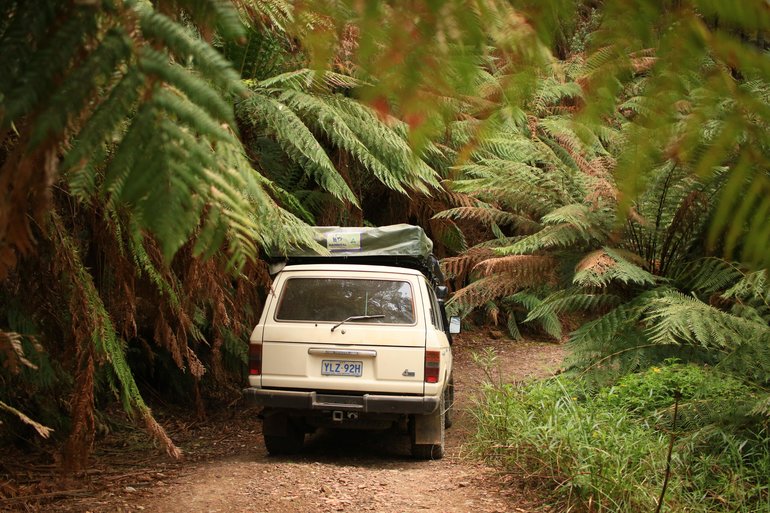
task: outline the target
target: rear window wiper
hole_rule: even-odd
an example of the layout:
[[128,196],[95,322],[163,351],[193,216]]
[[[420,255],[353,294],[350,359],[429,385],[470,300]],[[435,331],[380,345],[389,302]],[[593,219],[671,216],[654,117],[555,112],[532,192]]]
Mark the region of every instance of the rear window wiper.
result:
[[338,323],[331,328],[331,333],[337,328],[345,323],[349,321],[357,321],[375,319],[384,318],[386,315],[381,314],[377,315],[363,315],[351,316]]

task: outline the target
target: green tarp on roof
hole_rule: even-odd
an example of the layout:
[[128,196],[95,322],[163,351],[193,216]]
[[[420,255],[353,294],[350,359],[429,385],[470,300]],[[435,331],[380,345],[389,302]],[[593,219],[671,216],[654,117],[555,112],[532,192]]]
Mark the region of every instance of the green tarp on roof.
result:
[[[340,227],[328,226],[314,227],[316,242],[328,249],[331,257],[348,256],[368,257],[383,256],[402,256],[426,258],[431,255],[433,244],[421,227],[405,224],[377,227]],[[322,256],[308,248],[293,248],[286,255],[272,253],[268,256],[272,258],[293,257],[317,257]]]

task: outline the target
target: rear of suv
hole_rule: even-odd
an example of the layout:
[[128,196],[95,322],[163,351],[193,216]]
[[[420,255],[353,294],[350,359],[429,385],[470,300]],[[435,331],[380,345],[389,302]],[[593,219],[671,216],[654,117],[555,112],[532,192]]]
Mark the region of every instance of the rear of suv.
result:
[[[410,432],[413,456],[423,459],[442,458],[444,450],[444,430],[450,425],[453,394],[451,338],[441,302],[447,289],[438,283],[442,279],[429,249],[429,241],[420,228],[404,225],[379,228],[320,228],[319,241],[334,248],[333,241],[347,234],[347,246],[327,255],[294,255],[276,275],[259,323],[250,335],[249,386],[244,392],[249,402],[263,406],[263,432],[266,446],[271,455],[299,452],[306,434],[319,427],[362,429],[385,429],[399,426]],[[420,243],[409,244],[409,236]],[[385,230],[386,239],[377,236]]]

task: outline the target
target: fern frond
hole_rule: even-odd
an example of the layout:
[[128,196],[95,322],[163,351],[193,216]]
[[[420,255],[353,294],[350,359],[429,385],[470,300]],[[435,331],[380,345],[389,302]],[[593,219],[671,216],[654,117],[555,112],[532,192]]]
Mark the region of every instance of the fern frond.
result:
[[266,89],[271,89],[276,88],[303,91],[314,90],[329,93],[339,89],[353,89],[367,85],[366,82],[351,76],[329,71],[305,69],[299,69],[276,75],[260,81],[256,84],[259,88]]
[[224,143],[237,144],[237,140],[232,134],[213,119],[201,108],[180,95],[172,93],[168,88],[154,91],[151,102],[153,107],[163,111],[180,123],[186,125],[199,135],[215,141],[219,141]]
[[514,312],[511,311],[506,314],[506,327],[510,336],[514,340],[520,340],[522,337]]
[[529,292],[521,291],[504,298],[505,304],[517,304],[523,306],[528,313],[536,310],[541,309],[541,314],[534,318],[545,332],[556,340],[560,340],[562,336],[562,325],[557,315],[554,313],[547,312],[541,308],[543,300],[537,295]]
[[81,200],[85,200],[95,192],[98,172],[101,166],[107,158],[106,144],[122,127],[138,99],[143,81],[143,76],[132,69],[117,83],[106,100],[97,107],[89,122],[78,134],[62,163],[62,167],[67,173],[72,193]]
[[495,249],[496,253],[502,256],[509,255],[521,255],[530,254],[538,251],[560,249],[573,248],[581,244],[588,244],[597,240],[592,233],[588,233],[570,224],[558,224],[546,226],[538,232],[524,237],[510,245]]
[[407,141],[408,133],[405,123],[395,120],[389,125],[381,122],[374,111],[358,102],[340,95],[335,95],[328,99],[339,111],[349,127],[358,134],[359,139],[369,150],[374,157],[385,164],[392,175],[413,190],[430,195],[432,188],[439,188],[438,179],[438,174],[423,161],[420,155],[415,154]]
[[300,118],[286,106],[271,97],[253,93],[253,96],[241,104],[250,111],[252,121],[258,128],[263,127],[269,130],[275,137],[288,156],[299,164],[326,190],[339,199],[358,206],[358,201],[352,191],[339,174],[323,148],[310,130]]
[[[314,125],[316,129],[324,132],[333,144],[343,149],[351,155],[384,184],[393,190],[403,193],[407,192],[402,186],[409,169],[404,169],[403,162],[383,162],[372,148],[367,146],[359,137],[362,133],[354,131],[348,123],[349,119],[340,116],[340,112],[326,104],[324,101],[302,92],[285,91],[280,95],[279,100]],[[366,130],[363,126],[355,127]]]
[[200,40],[193,38],[183,27],[164,15],[157,12],[144,4],[138,4],[135,9],[138,15],[142,32],[146,36],[155,39],[171,50],[182,62],[191,62],[197,68],[202,70],[208,78],[224,90],[245,96],[249,91],[242,82],[230,63],[214,49]]
[[552,256],[546,255],[515,255],[495,258],[488,258],[475,265],[473,269],[478,272],[483,276],[491,276],[500,274],[504,274],[510,276],[519,276],[520,283],[524,284],[539,283],[547,283],[555,280],[555,275],[554,271],[557,265],[556,261]]
[[458,308],[464,311],[479,307],[490,301],[507,296],[509,296],[519,289],[529,284],[517,280],[517,276],[502,273],[489,277],[484,277],[477,280],[457,291],[447,303],[448,307]]
[[571,334],[570,343],[577,351],[586,351],[590,348],[600,348],[598,354],[607,354],[607,348],[611,348],[613,340],[620,336],[622,332],[632,330],[636,328],[651,300],[655,299],[664,295],[668,289],[664,288],[656,288],[642,293],[636,296],[631,300],[622,304],[598,318],[583,325]]
[[737,282],[743,275],[739,267],[734,263],[718,258],[702,258],[694,261],[682,267],[674,277],[675,280],[683,290],[692,290],[705,295],[710,295],[718,291],[729,287]]
[[578,289],[563,289],[547,296],[535,307],[530,310],[524,322],[529,322],[544,317],[558,315],[568,312],[580,311],[595,312],[599,312],[606,311],[608,308],[618,306],[622,298],[612,294],[597,294],[585,293]]
[[448,221],[442,222],[431,222],[432,236],[435,241],[455,253],[461,253],[468,250],[467,241],[462,231],[456,223]]
[[[81,344],[90,344],[97,353],[102,355],[116,377],[120,385],[120,393],[126,411],[138,410],[145,418],[152,418],[151,413],[141,395],[127,361],[122,341],[118,338],[110,317],[89,273],[81,261],[76,245],[66,232],[59,217],[52,214],[51,227],[55,234],[60,260],[54,264],[60,267],[60,271],[68,273],[71,279],[70,302],[73,317],[83,324],[76,328],[76,335],[82,338]],[[159,425],[157,430],[151,433],[162,441],[168,452],[178,458],[182,453],[167,436],[163,429]],[[93,404],[80,404],[79,408],[93,408]],[[79,413],[88,415],[87,410]],[[72,430],[75,435],[78,430]]]
[[168,56],[150,48],[143,48],[139,58],[139,69],[148,74],[158,78],[184,93],[191,102],[203,108],[213,118],[233,126],[234,122],[232,106],[225,101],[221,96],[199,77],[191,73],[186,69],[169,61]]
[[[42,101],[53,93],[56,82],[53,78],[64,74],[73,57],[84,45],[96,29],[96,17],[90,9],[79,8],[70,16],[51,34],[40,40],[41,46],[24,61],[13,62],[13,67],[19,67],[16,76],[6,77],[0,82],[4,105],[0,126],[7,129],[12,122],[29,113]],[[24,55],[26,52],[11,56],[4,51],[0,53],[16,61],[17,55]],[[23,9],[19,14],[21,19],[25,19]],[[42,16],[38,18],[46,19]]]
[[463,280],[477,263],[494,256],[494,252],[489,248],[485,248],[473,247],[455,257],[449,257],[441,260],[441,265],[443,273],[450,279],[455,277],[459,280]]
[[553,210],[542,217],[541,221],[547,225],[568,224],[573,226],[579,230],[587,231],[591,229],[593,223],[587,206],[580,204],[568,204]]
[[632,254],[626,253],[629,258],[624,258],[622,251],[605,248],[591,252],[582,259],[576,267],[576,272],[573,278],[574,284],[586,287],[606,287],[613,281],[625,284],[646,285],[654,285],[661,280],[639,266],[641,258]]
[[96,49],[90,53],[78,67],[69,73],[65,80],[47,102],[47,108],[40,116],[40,120],[35,126],[30,142],[31,146],[36,146],[48,137],[62,133],[67,125],[72,112],[80,112],[93,93],[93,89],[97,86],[95,78],[109,77],[117,67],[125,62],[130,57],[133,44],[123,30],[111,29],[105,35]]
[[745,320],[731,315],[691,297],[676,292],[672,292],[651,302],[647,318],[650,324],[649,332],[651,341],[658,343],[664,343],[700,345],[720,351],[734,348],[750,340],[759,340],[770,334],[770,327]]
[[491,206],[462,206],[448,209],[435,214],[433,218],[438,219],[468,220],[475,221],[487,226],[494,224],[503,226],[510,225],[526,233],[535,231],[541,227],[541,225],[527,217],[516,213],[497,209]]
[[744,275],[731,287],[722,294],[722,297],[726,299],[734,298],[745,301],[756,301],[760,302],[766,306],[770,300],[770,281],[768,278],[767,270],[763,270],[751,272]]

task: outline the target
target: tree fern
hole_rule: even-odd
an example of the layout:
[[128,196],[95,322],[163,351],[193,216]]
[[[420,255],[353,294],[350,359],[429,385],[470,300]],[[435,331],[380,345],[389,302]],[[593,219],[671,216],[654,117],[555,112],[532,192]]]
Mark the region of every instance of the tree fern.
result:
[[[75,335],[78,340],[80,354],[87,354],[92,350],[106,359],[118,381],[120,388],[120,394],[125,408],[129,411],[138,410],[141,416],[152,427],[151,433],[159,439],[171,455],[179,457],[182,453],[170,440],[163,429],[154,420],[138,389],[131,371],[126,361],[122,341],[117,337],[115,329],[90,275],[83,265],[74,242],[70,239],[59,218],[54,215],[51,226],[59,251],[59,260],[53,264],[71,280],[66,284],[69,303],[73,317],[72,321],[76,328]],[[80,450],[82,442],[77,437],[88,436],[87,427],[81,424],[92,414],[93,404],[78,397],[72,415],[75,424],[66,451]],[[79,373],[79,379],[85,379],[79,391],[92,399],[93,376],[86,373]],[[78,456],[69,455],[74,458],[88,457],[86,453]]]
[[[28,141],[18,143],[30,148],[18,158],[31,159],[47,140],[69,139],[62,164],[74,193],[86,201],[93,193],[109,197],[114,209],[124,204],[135,210],[136,228],[153,230],[169,259],[195,231],[204,209],[210,214],[203,230],[227,234],[223,237],[199,237],[198,245],[228,240],[228,248],[236,254],[256,257],[256,243],[248,234],[258,229],[248,198],[264,197],[265,193],[248,188],[263,188],[263,182],[246,178],[252,171],[246,160],[236,158],[223,161],[219,156],[236,154],[240,151],[232,111],[222,94],[247,94],[230,62],[176,21],[154,10],[147,4],[127,2],[118,4],[113,12],[94,5],[62,10],[64,25],[46,28],[51,37],[32,44],[33,50],[26,62],[13,63],[20,71],[0,87],[4,97],[9,99],[0,124],[4,127],[34,123]],[[194,19],[217,20],[225,35],[236,36],[242,34],[236,13],[228,2],[194,2],[184,5]],[[120,20],[136,20],[138,30],[128,30]],[[85,44],[89,49],[74,61],[72,57]],[[20,8],[14,13],[24,19],[31,14]],[[10,31],[4,43],[16,44]],[[65,76],[62,82],[51,79],[56,73]],[[104,179],[100,176],[103,168],[107,169]],[[204,247],[208,253],[216,247]]]
[[329,72],[320,73],[308,70],[297,70],[251,84],[254,95],[239,104],[239,116],[260,132],[275,138],[289,159],[305,169],[319,186],[334,196],[357,206],[358,202],[324,147],[322,141],[346,153],[365,171],[393,190],[404,193],[408,189],[425,192],[438,185],[436,173],[412,151],[401,134],[385,124],[369,109],[335,92],[342,88],[347,89],[360,86],[360,82],[352,77]]
[[[29,253],[32,234],[42,238],[41,250],[51,255],[59,275],[51,276],[32,259],[30,275],[45,276],[71,311],[49,311],[45,330],[59,322],[71,336],[48,338],[48,332],[39,335],[45,342],[44,354],[77,353],[76,366],[56,374],[57,394],[72,392],[72,428],[64,459],[77,466],[86,459],[94,427],[94,398],[104,387],[113,388],[129,411],[138,411],[148,430],[174,455],[179,453],[142,400],[126,357],[125,339],[138,335],[135,281],[143,282],[156,304],[156,350],[168,350],[179,372],[190,372],[196,385],[207,370],[199,352],[209,336],[214,353],[220,349],[225,330],[245,330],[243,318],[259,300],[245,295],[243,307],[230,300],[233,270],[252,268],[260,246],[284,249],[297,244],[313,245],[305,223],[282,208],[277,201],[307,215],[297,200],[254,170],[240,142],[231,103],[233,97],[250,94],[228,60],[200,38],[211,37],[210,25],[218,24],[220,36],[242,36],[237,13],[230,3],[215,0],[183,2],[162,14],[146,3],[125,2],[68,6],[57,3],[31,8],[14,1],[0,27],[0,57],[13,72],[0,79],[3,195],[16,203],[3,203],[15,216],[1,216],[0,276],[7,274],[17,260],[16,252]],[[66,214],[49,214],[53,205],[49,188],[56,182],[57,200],[72,201]],[[112,269],[96,272],[80,256],[111,258]],[[194,276],[179,277],[180,262],[189,262]],[[11,273],[12,284],[28,275],[21,268]],[[12,172],[17,182],[14,194],[5,190]],[[196,256],[216,259],[217,265],[197,264]],[[31,181],[38,166],[45,170],[45,178]],[[205,292],[193,287],[207,276]],[[211,315],[216,328],[206,328],[206,316]],[[76,383],[67,385],[67,372],[72,372]]]

